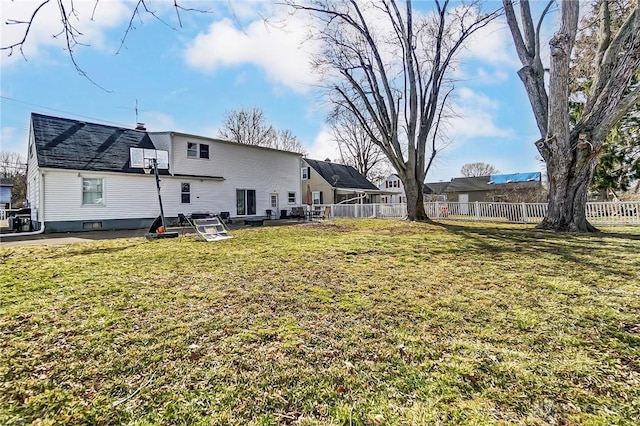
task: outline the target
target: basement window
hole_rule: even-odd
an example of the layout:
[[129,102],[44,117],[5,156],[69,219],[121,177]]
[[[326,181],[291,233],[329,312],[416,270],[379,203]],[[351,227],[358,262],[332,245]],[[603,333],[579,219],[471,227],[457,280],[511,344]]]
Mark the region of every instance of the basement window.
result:
[[98,221],[96,222],[83,222],[82,225],[83,230],[102,229],[102,222]]

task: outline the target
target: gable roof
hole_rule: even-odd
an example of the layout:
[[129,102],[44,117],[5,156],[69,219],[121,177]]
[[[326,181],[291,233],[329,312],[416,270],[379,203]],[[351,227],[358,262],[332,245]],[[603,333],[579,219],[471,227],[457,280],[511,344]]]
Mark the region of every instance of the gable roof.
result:
[[[441,193],[485,191],[492,191],[508,189],[516,189],[533,188],[538,187],[541,183],[541,172],[532,172],[530,173],[522,173],[499,175],[490,175],[474,177],[462,177],[454,178],[449,182],[425,183],[425,188],[424,192],[428,194],[427,188],[429,188],[435,193]],[[439,185],[445,185],[444,188]]]
[[[134,147],[141,148],[156,149],[146,132],[64,118],[55,117],[32,113],[31,118],[32,128],[39,167],[78,170],[118,172],[144,174],[143,169],[133,169],[129,167],[129,148]],[[162,174],[168,174],[167,170],[158,170]]]
[[[328,183],[334,187],[354,189],[374,190],[378,191],[380,189],[369,181],[354,168],[350,166],[324,161],[313,160],[309,159],[303,159]],[[337,181],[335,181],[334,176],[337,176]]]
[[450,183],[451,182],[433,182],[431,183],[425,183],[423,189],[423,193],[428,194],[441,194],[445,192],[445,191],[448,187]]
[[487,191],[494,190],[495,186],[489,184],[490,177],[488,174],[487,176],[469,177],[453,178],[447,188],[446,192],[450,192],[483,191]]

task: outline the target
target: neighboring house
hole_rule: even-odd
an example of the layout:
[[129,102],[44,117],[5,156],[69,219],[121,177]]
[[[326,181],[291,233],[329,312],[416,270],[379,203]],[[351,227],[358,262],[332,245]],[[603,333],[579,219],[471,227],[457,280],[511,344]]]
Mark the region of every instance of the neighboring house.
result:
[[168,150],[169,170],[160,170],[162,198],[165,216],[170,220],[180,213],[187,214],[205,212],[212,213],[229,212],[232,217],[266,216],[267,210],[275,211],[301,203],[299,167],[300,154],[175,132],[147,132],[143,129],[133,130],[63,118],[32,114],[28,157],[27,182],[27,197],[32,208],[32,219],[49,232],[74,231],[96,229],[134,229],[148,226],[159,213],[156,185],[153,174],[145,174],[144,170],[130,167],[130,147]]
[[425,183],[423,189],[424,197],[424,201],[428,202],[432,202],[436,201],[445,202],[447,201],[447,196],[446,191],[451,182],[434,182],[432,183]]
[[542,185],[540,172],[533,172],[529,173],[523,173],[454,178],[449,182],[424,183],[425,200],[459,202],[463,203],[474,202],[525,202],[544,201],[544,191]]
[[386,192],[388,194],[381,196],[381,202],[388,204],[395,204],[402,203],[406,202],[406,198],[404,190],[403,184],[400,178],[397,174],[390,174],[380,186],[380,189]]
[[380,195],[384,193],[351,166],[334,163],[327,161],[320,161],[308,159],[303,159],[300,175],[302,186],[303,200],[303,204],[329,204],[348,203],[367,204],[380,202]]
[[13,178],[0,178],[0,207],[6,209],[10,209],[11,207],[13,183]]

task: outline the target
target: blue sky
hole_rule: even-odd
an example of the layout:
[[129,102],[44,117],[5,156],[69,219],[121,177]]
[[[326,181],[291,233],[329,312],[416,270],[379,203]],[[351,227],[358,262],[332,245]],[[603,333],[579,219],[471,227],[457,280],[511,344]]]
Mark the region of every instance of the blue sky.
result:
[[[313,45],[301,43],[306,35],[305,21],[299,17],[289,17],[270,2],[226,1],[186,1],[181,4],[190,7],[208,9],[211,13],[181,12],[182,29],[178,24],[172,2],[150,1],[167,25],[144,13],[127,36],[123,50],[116,54],[131,15],[132,1],[102,0],[91,18],[94,1],[76,0],[79,16],[77,24],[83,34],[81,40],[91,46],[78,46],[75,50],[76,60],[92,79],[108,91],[103,90],[78,74],[60,42],[51,37],[57,30],[56,2],[48,3],[38,16],[24,49],[26,60],[16,51],[11,58],[1,51],[1,150],[25,153],[30,113],[34,112],[132,127],[136,124],[135,107],[137,101],[140,120],[152,131],[172,130],[215,137],[227,110],[256,106],[263,109],[268,121],[277,128],[288,129],[298,136],[313,159],[337,158],[338,154],[325,121],[327,107],[317,89],[318,77],[312,73],[308,61]],[[459,80],[453,104],[456,115],[449,123],[448,136],[451,142],[439,155],[434,167],[427,177],[428,181],[448,180],[459,175],[460,166],[468,162],[486,162],[494,165],[503,173],[538,171],[540,167],[533,142],[537,139],[537,131],[523,87],[517,76],[518,63],[504,21],[493,24],[472,40],[455,73]],[[23,36],[20,27],[3,25],[6,19],[25,19],[39,2],[28,0],[12,1],[0,0],[3,20],[1,45],[5,45]],[[271,25],[265,25],[264,16],[270,16]],[[422,2],[419,7],[428,8],[429,2]]]

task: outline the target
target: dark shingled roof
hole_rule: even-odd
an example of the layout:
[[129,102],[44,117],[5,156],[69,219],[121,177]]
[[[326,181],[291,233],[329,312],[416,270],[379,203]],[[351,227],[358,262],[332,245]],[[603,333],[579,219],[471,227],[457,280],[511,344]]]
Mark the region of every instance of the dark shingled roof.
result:
[[450,182],[433,182],[431,183],[425,183],[424,186],[423,193],[428,194],[443,194],[447,188],[449,186]]
[[[146,132],[87,122],[78,120],[54,117],[32,113],[31,118],[39,167],[79,170],[119,172],[144,174],[143,169],[133,169],[129,167],[129,147],[156,149]],[[167,174],[167,170],[160,170],[160,174]]]
[[492,191],[509,189],[514,189],[535,188],[540,186],[540,181],[521,181],[505,183],[490,183],[491,175],[476,177],[464,177],[454,178],[449,182],[425,183],[424,188],[424,193],[427,194],[434,193],[434,194],[467,192],[482,191]]
[[[323,161],[305,159],[306,162],[326,181],[331,185],[338,188],[360,189],[371,190],[380,190],[374,184],[369,181],[354,168],[350,166]],[[336,183],[334,185],[334,175],[339,177]]]
[[455,178],[451,181],[446,190],[447,192],[451,192],[482,191],[490,191],[495,189],[495,186],[488,183],[490,179],[489,175],[485,176]]

